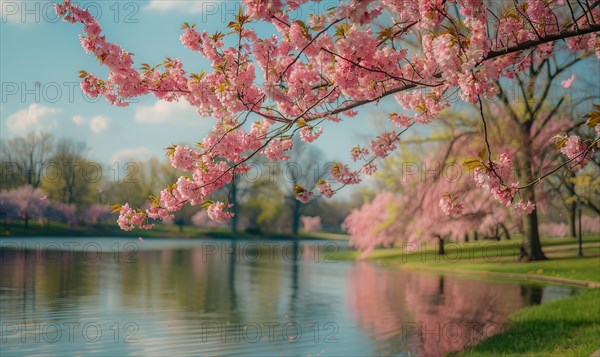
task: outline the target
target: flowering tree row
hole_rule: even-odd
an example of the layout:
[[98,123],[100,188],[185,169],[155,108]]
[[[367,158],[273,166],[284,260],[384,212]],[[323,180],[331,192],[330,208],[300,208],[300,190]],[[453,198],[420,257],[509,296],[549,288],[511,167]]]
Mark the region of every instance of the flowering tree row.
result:
[[[212,68],[209,72],[192,73],[185,70],[180,60],[170,57],[158,65],[142,64],[136,69],[130,52],[107,40],[98,22],[86,11],[66,0],[55,9],[67,22],[83,23],[85,33],[80,39],[85,51],[94,55],[110,72],[104,79],[86,71],[80,72],[82,90],[92,97],[103,96],[113,105],[126,106],[131,98],[149,94],[166,101],[184,100],[196,108],[199,115],[215,117],[217,121],[212,131],[193,147],[171,146],[167,152],[173,166],[189,173],[151,199],[152,206],[144,211],[126,205],[114,207],[120,212],[119,223],[122,229],[151,228],[151,219],[169,218],[186,204],[205,206],[211,219],[221,222],[232,217],[228,203],[209,201],[210,194],[231,181],[234,175],[248,170],[247,160],[259,153],[274,161],[288,159],[293,134],[310,143],[319,138],[326,126],[357,115],[360,107],[393,96],[401,110],[388,116],[398,129],[382,132],[371,140],[367,147],[353,147],[350,151],[359,168],[341,162],[331,165],[331,176],[338,185],[323,181],[316,186],[323,196],[330,197],[341,187],[361,182],[363,176],[376,172],[376,158],[384,158],[396,148],[401,135],[415,123],[431,123],[455,96],[464,102],[481,105],[483,100],[498,95],[498,80],[510,78],[552,55],[560,45],[559,40],[566,40],[565,52],[572,53],[594,52],[600,57],[600,1],[531,0],[508,3],[477,0],[352,0],[344,2],[324,13],[314,14],[303,20],[292,20],[289,13],[306,4],[307,0],[269,1],[243,0],[244,7],[222,33],[208,34],[187,23],[182,26],[181,44],[210,61]],[[495,198],[526,214],[532,211],[534,202],[517,196],[520,187],[534,182],[517,183],[502,181],[497,171],[510,164],[511,158],[501,153],[494,157],[488,149],[487,155],[470,164],[477,171],[480,185],[491,191]],[[571,160],[581,160],[592,153],[596,141],[585,141],[571,135],[558,145]],[[256,23],[269,23],[275,35],[261,38],[253,29]],[[299,200],[308,201],[314,193],[299,185],[295,190]],[[449,212],[455,211],[459,205],[448,198]],[[379,30],[374,23],[385,24]]]
[[16,219],[23,219],[27,228],[29,219],[36,219],[40,221],[47,221],[52,220],[64,222],[72,225],[77,223],[78,220],[90,223],[97,223],[107,219],[110,213],[110,206],[101,204],[92,204],[78,214],[77,213],[75,204],[55,203],[51,202],[47,195],[42,189],[34,187],[30,185],[24,185],[14,189],[0,191],[0,215],[4,220],[6,224],[11,220]]
[[[561,133],[557,139],[556,134],[567,128],[577,127],[577,122],[565,114],[542,111],[528,130],[524,132],[520,122],[491,120],[487,130],[489,135],[482,139],[473,127],[476,121],[467,124],[470,129],[457,130],[450,118],[449,139],[443,140],[443,144],[428,144],[430,154],[421,157],[423,164],[415,170],[403,163],[397,163],[399,159],[394,156],[387,159],[380,176],[386,179],[387,187],[370,202],[355,210],[346,219],[344,224],[351,236],[350,244],[363,251],[363,257],[376,247],[391,246],[400,242],[418,242],[434,240],[442,247],[445,240],[458,241],[475,231],[488,236],[496,236],[498,231],[508,234],[508,228],[524,230],[520,215],[534,210],[534,206],[530,201],[524,209],[514,210],[510,189],[519,195],[518,178],[526,168],[537,175],[555,172],[569,159],[558,160],[563,154],[557,151],[554,145],[547,144],[554,140],[564,140]],[[544,186],[537,186],[535,208],[547,213],[556,197]],[[485,151],[477,152],[486,142],[501,153],[490,170],[486,172]],[[502,104],[494,104],[487,107],[485,115],[490,118],[503,118],[510,115]],[[491,173],[501,182],[512,182],[508,190],[499,185],[481,191],[478,187],[490,184],[489,177]],[[529,167],[523,168],[524,161],[514,165],[511,158],[522,161],[524,148],[531,148],[537,155],[525,161]],[[575,160],[566,168],[573,173],[583,166],[582,161]],[[467,167],[459,167],[456,162],[462,157],[475,157],[467,160]],[[536,254],[545,257],[540,249]],[[539,246],[539,237],[537,233],[536,242]],[[464,123],[464,119],[453,121]],[[543,233],[547,233],[546,225]],[[470,167],[474,170],[464,170]]]

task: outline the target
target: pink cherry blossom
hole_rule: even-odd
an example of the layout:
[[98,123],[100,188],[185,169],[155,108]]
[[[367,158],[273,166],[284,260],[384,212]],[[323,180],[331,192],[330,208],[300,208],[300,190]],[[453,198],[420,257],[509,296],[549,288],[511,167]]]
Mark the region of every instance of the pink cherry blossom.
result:
[[456,201],[456,199],[451,197],[449,193],[440,199],[439,204],[440,207],[444,213],[449,216],[457,216],[461,215],[464,209],[462,205]]
[[389,132],[384,132],[375,138],[377,139],[370,142],[370,146],[374,153],[379,157],[383,158],[387,157],[390,152],[396,149],[397,134],[394,130]]
[[146,223],[147,218],[143,211],[131,209],[127,203],[121,207],[119,215],[117,222],[119,226],[122,230],[129,231],[133,230],[136,226],[142,229],[151,229],[154,225]]
[[222,202],[215,202],[208,207],[207,212],[209,217],[216,222],[223,223],[227,221],[234,216],[234,213],[224,211],[228,208],[232,206],[231,204],[227,204]]
[[359,146],[355,146],[357,147],[352,148],[351,153],[352,160],[356,162],[356,161],[360,159],[364,159],[368,157],[369,155],[369,150],[366,148],[362,148]]
[[308,203],[314,195],[315,194],[311,191],[307,190],[303,187],[299,185],[298,184],[295,188],[295,196],[297,200],[303,203]]
[[291,140],[287,139],[283,140],[276,139],[272,140],[264,151],[264,154],[272,161],[284,161],[289,159],[289,156],[286,155],[285,152],[291,149],[293,144]]
[[365,165],[361,168],[361,172],[366,175],[373,175],[377,170],[377,165],[376,165],[372,162]]
[[331,184],[325,181],[321,181],[317,183],[317,187],[319,191],[324,197],[328,198],[332,197],[335,193],[335,192],[332,188]]
[[561,82],[562,87],[566,89],[571,87],[572,84],[576,77],[575,74],[572,74],[569,78]]
[[[291,15],[309,0],[243,0],[242,15],[221,33],[211,34],[185,23],[179,39],[182,44],[204,58],[208,72],[191,73],[178,58],[169,57],[155,65],[135,65],[133,54],[107,38],[96,18],[68,0],[54,6],[56,12],[64,21],[82,24],[83,30],[79,40],[82,48],[108,70],[106,76],[80,71],[82,91],[92,97],[103,97],[114,106],[126,106],[135,98],[149,94],[163,101],[183,101],[194,107],[199,115],[217,119],[213,129],[197,143],[199,150],[177,145],[168,151],[172,166],[187,172],[188,176],[161,192],[160,196],[146,212],[124,210],[119,224],[130,229],[132,224],[146,225],[145,220],[169,218],[186,204],[196,205],[232,180],[235,174],[248,169],[243,164],[258,152],[273,161],[287,160],[292,144],[291,136],[298,135],[304,142],[314,142],[326,129],[324,124],[338,123],[343,115],[353,119],[368,104],[394,97],[402,112],[389,114],[389,122],[401,128],[435,122],[454,99],[473,104],[498,94],[497,83],[529,69],[531,64],[548,59],[565,46],[554,46],[557,39],[566,40],[566,55],[594,52],[600,57],[599,33],[600,7],[570,7],[541,0],[518,1],[508,5],[510,17],[498,12],[496,3],[479,0],[349,0],[335,5],[331,10],[301,19]],[[341,161],[331,168],[332,178],[342,186],[361,182],[361,176],[375,173],[378,158],[385,158],[398,147],[399,133],[387,130],[368,141],[368,151],[352,151],[352,159],[367,164],[354,171]],[[501,202],[521,211],[529,211],[531,207],[517,198],[519,189],[513,181],[503,178],[501,157],[476,173],[477,182]],[[571,156],[581,153],[583,143],[570,138],[562,151]],[[561,84],[568,89],[576,78],[573,74]],[[584,167],[591,155],[583,155],[577,164]],[[414,39],[419,39],[414,47],[406,44]],[[259,120],[250,126],[247,120]]]
[[566,138],[566,142],[560,150],[565,156],[569,159],[575,160],[577,167],[581,168],[585,167],[593,155],[594,151],[594,148],[588,148],[588,145],[581,140],[579,136],[575,135],[571,135]]
[[310,143],[314,141],[322,134],[323,130],[323,128],[321,127],[315,130],[313,127],[307,126],[305,126],[301,128],[300,132],[300,136],[303,142]]

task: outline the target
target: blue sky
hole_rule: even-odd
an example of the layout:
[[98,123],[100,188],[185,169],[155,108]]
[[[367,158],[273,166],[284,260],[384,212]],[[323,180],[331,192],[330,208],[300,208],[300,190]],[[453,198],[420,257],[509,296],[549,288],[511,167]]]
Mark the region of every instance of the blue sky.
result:
[[[125,108],[112,107],[103,99],[93,100],[84,96],[79,87],[78,71],[83,69],[105,77],[106,70],[98,65],[94,57],[85,53],[80,45],[78,36],[82,31],[82,26],[65,23],[57,18],[50,1],[1,1],[1,40],[0,69],[2,89],[0,138],[4,140],[33,131],[49,131],[57,137],[66,137],[84,141],[91,147],[90,159],[106,164],[163,155],[163,148],[173,143],[192,143],[200,140],[214,124],[214,119],[196,116],[193,108],[184,103],[176,104],[160,102],[153,97],[144,97]],[[180,44],[181,24],[185,21],[197,24],[197,28],[211,33],[224,29],[237,11],[237,1],[146,1],[87,1],[75,2],[98,16],[107,38],[133,53],[137,67],[142,63],[157,64],[167,56],[181,58],[186,69],[195,72],[210,69],[206,61]],[[383,115],[383,111],[374,106],[361,111],[361,115],[338,124],[331,123],[321,138],[314,144],[324,150],[327,160],[347,160],[349,149],[355,144],[365,140],[365,134],[377,131],[372,118]],[[263,35],[269,35],[273,30],[268,24],[256,29]]]

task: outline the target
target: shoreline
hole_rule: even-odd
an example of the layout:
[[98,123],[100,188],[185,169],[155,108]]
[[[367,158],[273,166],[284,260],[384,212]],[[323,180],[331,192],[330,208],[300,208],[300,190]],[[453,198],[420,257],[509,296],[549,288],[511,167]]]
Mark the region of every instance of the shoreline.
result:
[[531,281],[535,281],[560,285],[566,285],[593,289],[600,288],[600,281],[595,281],[572,279],[548,276],[530,274],[508,273],[483,270],[450,269],[444,268],[436,268],[432,267],[428,268],[422,268],[406,265],[404,268],[408,270],[417,270],[441,273],[455,275],[465,275],[503,278],[511,280]]

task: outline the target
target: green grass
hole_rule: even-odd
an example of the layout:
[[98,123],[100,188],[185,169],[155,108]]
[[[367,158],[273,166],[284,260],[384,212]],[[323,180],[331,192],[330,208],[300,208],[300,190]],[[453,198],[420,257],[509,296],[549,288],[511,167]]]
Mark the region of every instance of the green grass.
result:
[[[520,240],[502,241],[483,241],[454,244],[446,244],[446,255],[438,255],[436,247],[430,245],[418,250],[414,254],[407,253],[401,248],[377,249],[370,254],[367,259],[392,264],[399,263],[407,268],[446,271],[458,270],[463,271],[482,271],[519,274],[539,275],[570,279],[600,282],[600,263],[599,248],[593,246],[585,248],[583,258],[577,257],[578,250],[572,246],[577,244],[577,240],[570,238],[543,238],[542,244],[550,260],[537,262],[521,263],[517,261]],[[355,250],[339,251],[336,255],[337,260],[348,260],[355,259],[360,255]],[[583,238],[584,244],[593,245],[600,243],[600,236],[590,235]]]
[[304,237],[312,238],[317,239],[338,240],[348,240],[349,236],[346,234],[335,233],[319,232],[308,232],[300,234]]
[[[520,239],[512,239],[499,241],[487,240],[473,241],[466,243],[446,243],[445,247],[447,258],[439,257],[440,260],[455,259],[457,254],[460,253],[460,260],[477,259],[493,259],[499,256],[514,256],[518,251],[521,241]],[[437,246],[433,243],[416,244],[407,246],[419,251],[412,255],[405,253],[401,247],[381,249],[376,249],[369,255],[368,259],[376,260],[387,259],[397,259],[409,261],[423,260],[424,253],[426,261],[434,261],[437,254]],[[542,238],[542,246],[545,248],[564,245],[576,245],[578,240],[571,238]],[[340,252],[339,258],[344,260],[349,259],[356,259],[361,254],[355,251],[352,250],[348,251]],[[600,235],[588,235],[583,237],[583,243],[600,243]]]
[[502,261],[494,263],[471,263],[441,264],[435,268],[444,269],[467,270],[522,274],[547,276],[570,279],[579,280],[600,282],[600,259],[598,256],[592,257],[584,257],[580,258],[579,257],[571,258],[557,258],[545,261],[540,261],[525,263],[517,263],[510,261]]
[[520,310],[510,316],[510,321],[505,331],[486,340],[476,345],[471,349],[459,354],[464,357],[480,356],[589,356],[600,347],[600,289],[591,289],[580,295]]

